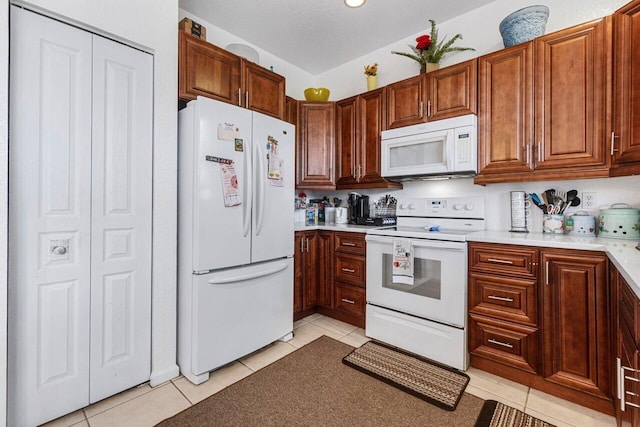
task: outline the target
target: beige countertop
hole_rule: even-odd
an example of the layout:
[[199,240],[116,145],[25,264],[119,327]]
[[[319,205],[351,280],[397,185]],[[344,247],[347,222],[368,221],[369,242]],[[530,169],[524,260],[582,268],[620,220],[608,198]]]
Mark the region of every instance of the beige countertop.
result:
[[568,249],[599,251],[605,252],[614,265],[629,284],[640,299],[640,250],[635,249],[640,241],[592,237],[585,237],[536,233],[514,233],[506,231],[480,231],[467,236],[468,241],[491,243],[520,245]]

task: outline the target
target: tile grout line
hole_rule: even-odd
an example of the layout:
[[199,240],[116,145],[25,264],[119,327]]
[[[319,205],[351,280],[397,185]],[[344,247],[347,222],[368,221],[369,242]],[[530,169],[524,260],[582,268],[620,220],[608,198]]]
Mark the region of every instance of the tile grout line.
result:
[[[186,400],[190,403],[190,407],[194,405],[195,405],[195,403],[191,401],[181,389],[172,381],[170,381],[171,383]],[[188,378],[187,381],[189,381]]]

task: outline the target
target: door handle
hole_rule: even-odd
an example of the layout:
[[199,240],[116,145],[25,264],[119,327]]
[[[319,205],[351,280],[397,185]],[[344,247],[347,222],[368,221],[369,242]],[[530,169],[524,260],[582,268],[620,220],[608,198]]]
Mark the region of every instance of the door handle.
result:
[[487,298],[489,299],[502,301],[507,302],[512,302],[514,301],[513,298],[496,296],[494,295],[489,295]]
[[494,339],[489,339],[488,342],[494,344],[509,348],[513,348],[513,345],[508,343],[501,342]]
[[487,261],[492,262],[503,264],[507,264],[512,265],[514,264],[513,261],[498,259],[492,258],[488,258]]
[[308,254],[309,250],[309,240],[308,238],[304,239],[306,240],[306,251]]

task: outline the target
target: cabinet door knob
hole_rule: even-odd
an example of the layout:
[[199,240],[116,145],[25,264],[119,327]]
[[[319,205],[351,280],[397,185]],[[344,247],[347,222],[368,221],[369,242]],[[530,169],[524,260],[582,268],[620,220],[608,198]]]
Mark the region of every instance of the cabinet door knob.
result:
[[63,246],[56,246],[52,248],[51,252],[56,255],[63,255],[67,253],[67,248]]

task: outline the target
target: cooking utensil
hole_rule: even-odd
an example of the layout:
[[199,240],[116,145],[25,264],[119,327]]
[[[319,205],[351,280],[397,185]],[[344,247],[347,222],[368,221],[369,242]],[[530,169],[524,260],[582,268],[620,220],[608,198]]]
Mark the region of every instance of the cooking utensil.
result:
[[576,197],[572,199],[570,206],[579,206],[581,203],[581,199],[578,197]]
[[544,194],[546,195],[546,203],[549,204],[554,204],[555,200],[554,201],[555,191],[554,189],[547,189],[549,190],[545,190]]
[[536,193],[530,193],[529,195],[531,199],[536,205],[539,208],[544,212],[546,213],[546,204],[543,203],[540,198]]
[[577,196],[578,192],[577,190],[570,190],[567,192],[567,196],[566,200],[567,204],[571,204],[573,200]]

